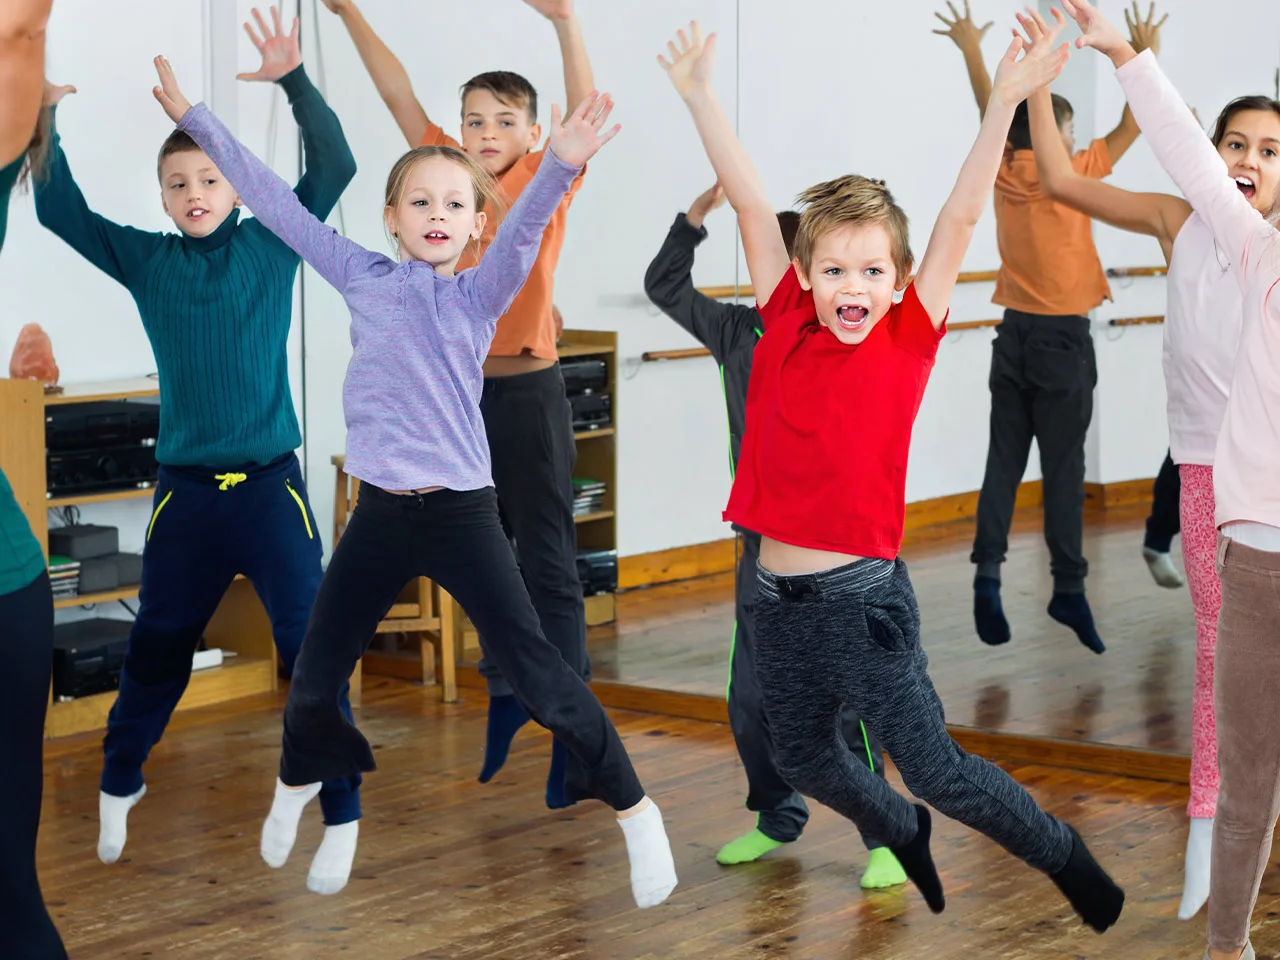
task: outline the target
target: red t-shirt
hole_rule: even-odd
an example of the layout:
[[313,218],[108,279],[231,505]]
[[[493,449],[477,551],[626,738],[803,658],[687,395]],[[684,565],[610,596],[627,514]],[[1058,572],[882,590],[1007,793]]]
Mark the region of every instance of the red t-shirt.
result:
[[912,429],[945,327],[936,331],[912,284],[860,345],[846,346],[818,321],[812,294],[802,289],[794,270],[789,269],[761,311],[766,330],[755,350],[746,406],[746,428],[738,467],[724,520],[791,545],[875,558],[896,559],[902,542],[905,508],[905,479]]

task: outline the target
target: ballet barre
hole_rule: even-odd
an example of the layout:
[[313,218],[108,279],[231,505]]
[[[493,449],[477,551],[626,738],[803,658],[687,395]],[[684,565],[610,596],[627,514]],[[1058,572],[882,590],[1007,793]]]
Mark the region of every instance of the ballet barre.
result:
[[[748,284],[739,286],[730,285],[724,286],[712,286],[696,288],[698,292],[712,299],[754,298],[753,286]],[[997,277],[997,271],[979,271],[975,272],[960,273],[957,278],[957,283],[969,283],[994,282]],[[914,274],[909,280],[914,279]]]
[[641,354],[641,362],[651,362],[688,359],[706,357],[712,355],[710,350],[704,347],[694,348],[653,351],[647,351]]
[[1165,316],[1146,316],[1144,317],[1120,318],[1113,318],[1108,321],[1108,325],[1112,327],[1124,327],[1144,325],[1161,324],[1165,322]]

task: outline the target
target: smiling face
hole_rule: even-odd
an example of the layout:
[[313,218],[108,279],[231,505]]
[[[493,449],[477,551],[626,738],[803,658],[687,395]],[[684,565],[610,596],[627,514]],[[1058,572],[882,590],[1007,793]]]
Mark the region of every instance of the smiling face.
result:
[[1227,119],[1218,150],[1227,166],[1228,172],[1250,204],[1265,216],[1275,211],[1280,203],[1280,115],[1271,110],[1246,109],[1236,112]]
[[468,91],[464,97],[461,143],[464,150],[478,161],[495,177],[503,175],[521,158],[537,147],[541,137],[541,128],[530,115],[527,103],[519,103],[512,97],[508,103],[501,100],[490,90],[481,88]]
[[395,203],[385,207],[384,217],[387,230],[398,241],[400,260],[413,259],[429,263],[437,272],[448,275],[452,273],[468,242],[480,239],[486,220],[486,213],[477,209],[476,188],[472,175],[462,164],[445,156],[435,155],[420,160],[405,172],[402,186]]
[[201,149],[177,151],[164,157],[160,165],[160,174],[163,208],[181,232],[192,237],[205,237],[216,231],[240,202],[235,191],[206,154]]
[[893,243],[888,229],[882,223],[852,223],[837,226],[814,239],[810,269],[806,271],[796,262],[797,273],[803,288],[812,290],[818,318],[843,344],[855,345],[862,342],[891,308],[898,279],[893,256]]

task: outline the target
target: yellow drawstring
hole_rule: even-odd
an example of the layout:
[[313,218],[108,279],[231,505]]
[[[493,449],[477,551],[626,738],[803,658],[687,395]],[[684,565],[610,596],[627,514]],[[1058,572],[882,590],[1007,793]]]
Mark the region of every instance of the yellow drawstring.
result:
[[220,491],[226,491],[231,488],[248,479],[246,474],[242,473],[224,473],[226,474],[215,475],[215,480],[221,481],[219,488]]

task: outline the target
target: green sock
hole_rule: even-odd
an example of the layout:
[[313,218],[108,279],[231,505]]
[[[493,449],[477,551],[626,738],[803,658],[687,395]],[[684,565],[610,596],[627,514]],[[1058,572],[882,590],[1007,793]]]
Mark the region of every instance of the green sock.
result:
[[863,889],[879,889],[903,884],[908,880],[903,868],[893,853],[887,848],[877,848],[869,851],[868,864],[861,878],[860,885]]
[[717,854],[716,861],[722,865],[731,865],[752,862],[783,844],[762,833],[758,828],[724,845]]

